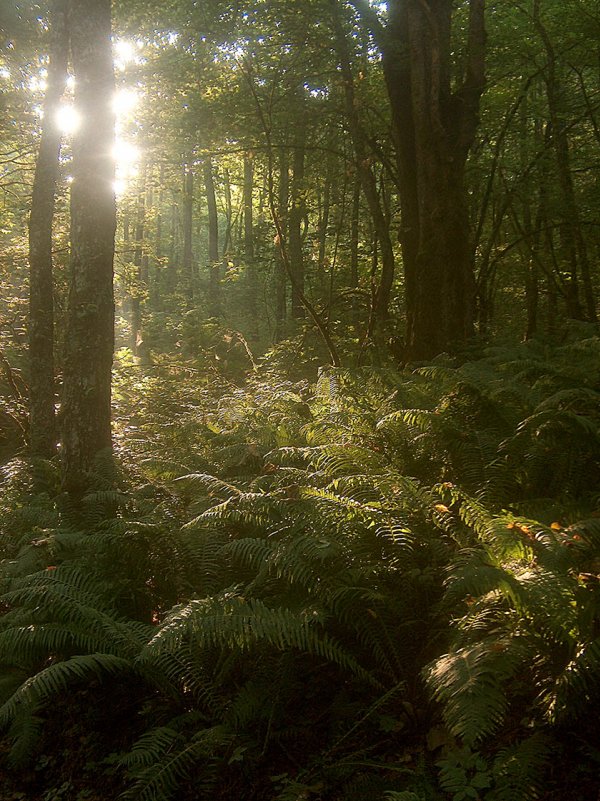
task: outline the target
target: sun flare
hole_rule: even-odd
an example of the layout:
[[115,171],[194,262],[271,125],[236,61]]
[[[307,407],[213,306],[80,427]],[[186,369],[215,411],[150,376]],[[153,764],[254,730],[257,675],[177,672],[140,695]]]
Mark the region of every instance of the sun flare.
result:
[[70,135],[77,131],[81,124],[81,115],[72,104],[61,104],[58,108],[55,114],[55,123],[63,134]]

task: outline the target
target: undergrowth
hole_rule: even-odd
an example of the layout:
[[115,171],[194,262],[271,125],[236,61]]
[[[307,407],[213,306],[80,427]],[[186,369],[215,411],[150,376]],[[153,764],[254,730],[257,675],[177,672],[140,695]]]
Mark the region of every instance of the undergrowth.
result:
[[[107,798],[93,788],[103,781],[111,797],[145,801],[188,799],[423,801],[433,799],[508,801],[596,796],[600,745],[590,714],[600,689],[600,346],[594,337],[553,349],[536,342],[511,349],[490,349],[479,359],[458,364],[443,360],[415,369],[322,369],[317,381],[283,379],[268,359],[242,384],[184,362],[121,370],[116,382],[119,475],[115,490],[113,467],[99,463],[97,482],[77,509],[61,494],[56,464],[13,460],[5,465],[1,518],[0,717],[8,766],[19,785],[46,798]],[[577,751],[577,767],[562,773],[555,767]]]

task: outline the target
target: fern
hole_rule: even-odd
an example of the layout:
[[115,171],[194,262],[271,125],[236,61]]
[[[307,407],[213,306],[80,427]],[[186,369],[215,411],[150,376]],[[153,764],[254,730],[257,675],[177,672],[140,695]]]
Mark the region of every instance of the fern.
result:
[[[132,787],[123,794],[122,798],[140,801],[161,801],[172,798],[182,783],[189,779],[194,768],[202,759],[203,767],[202,791],[209,793],[216,779],[216,759],[229,743],[231,736],[223,726],[215,726],[199,731],[179,746],[169,750],[172,746],[176,746],[176,740],[163,730],[156,730],[146,737],[143,743],[138,742],[136,749],[136,769],[129,772],[133,781]],[[146,764],[139,764],[145,758]],[[214,768],[211,773],[211,762]]]
[[243,652],[254,646],[257,642],[264,641],[277,649],[296,648],[301,651],[319,656],[340,666],[368,682],[374,683],[373,677],[325,633],[316,630],[309,616],[301,617],[283,608],[270,609],[258,599],[245,599],[230,592],[209,600],[193,601],[172,611],[165,620],[159,630],[149,642],[141,657],[145,662],[155,653],[160,653],[177,648],[187,635],[194,646],[206,649],[215,647],[236,648]]

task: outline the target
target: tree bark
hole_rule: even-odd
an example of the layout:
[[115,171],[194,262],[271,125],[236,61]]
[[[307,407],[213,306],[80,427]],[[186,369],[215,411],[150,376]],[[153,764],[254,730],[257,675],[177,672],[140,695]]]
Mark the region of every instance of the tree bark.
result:
[[156,212],[155,239],[154,257],[155,287],[155,295],[154,299],[155,307],[160,311],[164,311],[164,294],[165,288],[163,254],[163,219],[165,171],[164,165],[161,162],[159,176],[159,187]]
[[375,176],[372,166],[372,158],[368,148],[366,135],[358,112],[359,101],[356,95],[350,61],[348,44],[340,16],[337,0],[331,0],[336,46],[344,88],[346,115],[355,153],[357,174],[370,212],[381,253],[381,273],[374,290],[372,301],[374,305],[370,314],[369,328],[372,334],[377,325],[386,321],[388,317],[395,270],[395,260],[388,222],[381,205]]
[[187,302],[188,308],[192,308],[194,304],[195,286],[195,281],[193,259],[193,204],[194,182],[194,173],[191,166],[184,167],[183,184],[183,244],[182,267],[184,275],[184,283],[186,286]]
[[299,108],[299,115],[293,145],[291,187],[290,185],[290,208],[288,218],[289,258],[294,277],[292,288],[291,307],[291,316],[296,319],[303,319],[305,315],[305,310],[300,297],[305,293],[305,273],[303,248],[302,225],[306,215],[306,205],[304,193],[305,160],[306,138],[306,125],[303,115],[303,103]]
[[114,83],[111,43],[111,0],[79,0],[72,4],[70,18],[72,56],[76,81],[75,104],[81,115],[81,124],[73,139],[71,202],[71,259],[64,362],[62,449],[63,485],[71,495],[76,496],[85,491],[96,456],[111,449],[111,375],[114,347],[113,259],[116,223],[113,150],[115,121],[112,106]]
[[49,58],[46,92],[43,107],[42,131],[33,184],[31,212],[29,222],[29,264],[30,272],[29,297],[29,417],[30,453],[36,456],[51,458],[56,454],[57,436],[55,409],[53,269],[52,238],[56,188],[58,179],[61,135],[55,120],[57,107],[64,90],[67,75],[68,41],[67,0],[55,0],[51,10],[51,32],[52,40]]
[[138,192],[136,200],[136,213],[134,235],[133,263],[135,270],[131,296],[131,348],[133,355],[137,357],[141,356],[143,351],[142,314],[143,299],[147,289],[147,283],[144,279],[143,263],[144,255],[145,221],[146,211],[145,204],[146,182],[146,167],[143,165],[138,187]]
[[[541,18],[539,0],[533,0],[533,21],[543,43],[547,59],[545,81],[550,124],[559,180],[564,206],[563,224],[561,228],[561,236],[564,246],[566,261],[570,266],[569,292],[567,302],[569,315],[581,320],[585,315],[589,321],[598,322],[596,303],[586,242],[581,225],[580,212],[575,193],[570,158],[570,147],[567,130],[562,113],[562,88],[558,73],[555,50],[547,30]],[[579,297],[578,273],[581,273],[585,304],[584,316]]]
[[[359,226],[360,206],[361,182],[356,175],[353,182],[352,202],[350,222],[350,287],[354,290],[358,289],[359,281]],[[356,294],[353,297],[353,308],[357,308],[356,298]]]
[[258,336],[257,295],[257,277],[255,257],[254,238],[253,203],[254,181],[254,158],[252,152],[246,152],[244,156],[243,201],[243,246],[246,271],[247,305],[251,339],[256,340]]
[[[287,293],[286,270],[282,251],[279,243],[275,242],[274,266],[275,272],[275,342],[281,341],[284,337],[287,312]],[[289,193],[289,172],[287,147],[281,147],[279,151],[279,176],[277,206],[280,225],[287,236],[288,205]]]
[[220,274],[217,207],[212,160],[208,155],[203,163],[203,171],[208,214],[208,237],[209,301],[209,312],[211,316],[217,316],[220,312]]
[[407,321],[407,355],[410,359],[424,360],[465,341],[472,333],[474,297],[473,256],[464,182],[466,159],[473,143],[479,120],[479,101],[485,85],[484,63],[485,45],[484,0],[469,0],[466,52],[466,67],[458,88],[452,90],[450,65],[453,45],[451,39],[453,4],[450,0],[389,0],[385,26],[368,0],[351,0],[372,32],[382,52],[384,75],[391,107],[393,130],[396,146],[401,216],[400,239],[403,256]]

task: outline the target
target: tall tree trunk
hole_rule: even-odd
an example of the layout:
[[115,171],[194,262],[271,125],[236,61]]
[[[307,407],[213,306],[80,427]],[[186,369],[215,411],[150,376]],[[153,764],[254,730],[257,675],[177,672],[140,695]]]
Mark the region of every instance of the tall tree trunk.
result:
[[[359,227],[361,184],[359,177],[355,174],[353,182],[352,201],[350,221],[350,288],[354,290],[358,290],[359,282]],[[352,297],[352,306],[354,313],[358,308],[358,299],[355,292]]]
[[407,322],[407,355],[414,360],[427,359],[457,343],[463,342],[471,335],[474,299],[473,255],[464,181],[466,159],[473,143],[479,120],[479,101],[484,88],[484,57],[485,51],[484,0],[469,0],[465,68],[457,89],[451,87],[452,27],[453,2],[449,0],[389,0],[386,25],[367,0],[351,0],[375,36],[382,53],[384,74],[391,108],[393,129],[396,145],[401,216],[400,238],[404,264]]
[[192,308],[194,304],[195,284],[193,257],[193,204],[194,182],[194,173],[191,166],[184,167],[183,184],[183,245],[182,266],[184,277],[184,283],[186,287],[187,301],[188,308]]
[[562,114],[562,87],[559,78],[554,47],[540,14],[540,0],[533,0],[533,20],[544,46],[547,59],[545,78],[549,116],[558,174],[564,207],[563,224],[561,228],[561,235],[565,250],[566,260],[570,267],[569,295],[567,299],[568,310],[571,315],[580,319],[584,317],[579,298],[578,275],[580,271],[583,287],[587,320],[597,322],[596,304],[586,243],[582,228],[579,208],[576,197],[570,161],[570,148],[567,130]]
[[163,217],[164,195],[164,188],[165,174],[164,165],[161,162],[159,176],[159,187],[156,212],[155,239],[154,255],[156,296],[154,300],[156,308],[160,311],[164,311],[164,293],[165,287],[163,257]]
[[382,207],[377,187],[377,182],[372,166],[372,159],[368,148],[367,139],[358,111],[358,99],[356,95],[350,61],[350,54],[347,40],[339,13],[338,0],[331,0],[337,53],[344,85],[346,113],[355,153],[357,173],[371,216],[381,252],[381,275],[376,285],[372,298],[374,304],[370,317],[369,330],[373,333],[377,325],[386,321],[389,315],[389,307],[394,278],[395,266],[394,253],[389,231],[389,225]]
[[42,131],[33,184],[31,213],[29,221],[29,262],[30,272],[29,295],[29,406],[30,451],[33,455],[50,458],[56,454],[57,436],[55,413],[53,273],[52,252],[52,235],[56,187],[58,179],[61,135],[54,118],[58,104],[64,90],[67,74],[68,41],[67,0],[55,0],[51,10],[51,31],[52,41],[49,58],[46,95],[44,101]]
[[204,162],[203,171],[208,213],[208,227],[209,291],[209,312],[211,316],[217,316],[220,312],[220,299],[219,295],[220,281],[220,275],[218,229],[218,218],[212,159],[208,155]]
[[168,292],[172,293],[177,285],[180,266],[179,257],[180,256],[178,244],[178,209],[176,195],[175,191],[172,191],[172,197],[170,207],[169,242],[168,253],[168,263],[165,283]]
[[112,108],[114,81],[111,45],[111,0],[79,0],[72,4],[70,20],[72,57],[76,80],[75,103],[81,114],[81,124],[73,139],[71,202],[71,261],[64,362],[63,426],[62,435],[63,485],[75,497],[85,489],[94,460],[102,452],[111,452],[111,375],[114,347],[113,259],[116,224],[113,151],[115,118]]
[[147,283],[145,279],[143,266],[145,257],[144,250],[146,203],[146,167],[144,163],[141,171],[136,202],[136,211],[134,235],[133,263],[135,270],[131,296],[131,349],[134,356],[141,356],[144,349],[143,345],[142,322],[142,307],[147,288]]
[[247,306],[250,330],[250,336],[254,341],[258,338],[257,296],[257,277],[255,257],[254,238],[253,205],[254,175],[254,155],[248,151],[244,156],[243,201],[243,232],[244,258],[246,269],[246,280]]
[[[276,240],[274,257],[275,273],[275,342],[281,341],[284,336],[287,311],[286,292],[286,272],[283,254],[278,242]],[[279,151],[279,176],[277,206],[280,225],[287,236],[288,203],[289,195],[289,173],[287,148],[282,146]]]
[[300,297],[305,293],[305,278],[302,229],[303,222],[306,216],[306,205],[304,193],[305,156],[306,140],[306,125],[301,106],[293,145],[292,168],[292,177],[290,191],[291,204],[288,219],[289,258],[294,278],[291,301],[291,316],[296,319],[302,319],[305,315],[305,310]]
[[226,225],[225,234],[223,240],[223,255],[225,261],[232,245],[232,237],[233,215],[232,201],[231,184],[229,171],[226,167],[224,170],[224,183],[225,203]]
[[331,207],[332,169],[331,158],[327,158],[322,195],[319,199],[318,242],[317,268],[318,272],[318,282],[320,294],[325,303],[325,278],[327,274],[326,251]]

